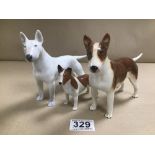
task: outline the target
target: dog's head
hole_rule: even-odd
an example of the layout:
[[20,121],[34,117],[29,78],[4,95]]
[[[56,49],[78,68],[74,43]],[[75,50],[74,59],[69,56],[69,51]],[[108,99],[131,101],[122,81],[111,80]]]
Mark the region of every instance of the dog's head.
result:
[[43,38],[42,34],[40,30],[36,30],[35,35],[35,39],[33,40],[29,40],[23,32],[20,32],[20,37],[24,50],[25,58],[30,62],[32,62],[38,59],[41,54],[41,53],[43,49],[42,45],[43,43]]
[[91,38],[86,35],[84,35],[83,40],[87,53],[87,55],[89,63],[89,67],[91,72],[94,73],[99,72],[102,66],[102,65],[104,62],[107,56],[107,51],[109,46],[110,40],[110,35],[107,33],[106,33],[103,38],[101,42],[99,43],[94,43],[91,39]]
[[70,68],[65,69],[61,66],[59,64],[57,68],[58,70],[58,74],[59,72],[58,77],[58,81],[60,85],[63,84],[65,84],[70,78],[71,80],[72,73],[72,69]]

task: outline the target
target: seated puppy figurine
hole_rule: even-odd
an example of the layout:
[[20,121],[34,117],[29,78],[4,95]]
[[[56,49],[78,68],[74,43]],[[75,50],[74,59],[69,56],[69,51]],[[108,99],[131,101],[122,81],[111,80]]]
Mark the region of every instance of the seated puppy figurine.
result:
[[60,86],[62,84],[64,90],[66,95],[66,100],[65,104],[68,104],[69,100],[69,95],[71,95],[73,97],[74,101],[74,105],[73,110],[77,110],[78,104],[78,97],[81,92],[86,88],[88,87],[89,81],[89,76],[90,75],[86,74],[76,77],[72,74],[72,68],[63,69],[59,64],[58,67],[58,71],[59,75],[58,76]]

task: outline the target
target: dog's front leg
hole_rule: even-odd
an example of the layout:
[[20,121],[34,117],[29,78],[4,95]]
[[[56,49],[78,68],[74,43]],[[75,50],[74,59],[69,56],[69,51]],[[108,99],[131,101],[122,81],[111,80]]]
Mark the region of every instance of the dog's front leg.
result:
[[107,107],[106,111],[107,109],[105,116],[105,117],[109,119],[112,118],[113,109],[114,99],[114,91],[113,90],[107,93]]
[[78,107],[78,96],[74,96],[74,103],[73,110],[76,111]]
[[48,84],[49,92],[49,97],[48,106],[51,107],[55,106],[55,82],[51,83]]
[[66,100],[64,103],[64,104],[68,104],[69,102],[69,95],[66,93],[65,92]]
[[96,110],[97,100],[98,94],[98,90],[96,88],[92,88],[91,86],[91,93],[93,102],[91,106],[90,105],[90,110]]
[[38,93],[36,99],[38,101],[39,101],[43,100],[44,96],[43,89],[43,81],[39,80],[36,79],[36,81],[38,89]]

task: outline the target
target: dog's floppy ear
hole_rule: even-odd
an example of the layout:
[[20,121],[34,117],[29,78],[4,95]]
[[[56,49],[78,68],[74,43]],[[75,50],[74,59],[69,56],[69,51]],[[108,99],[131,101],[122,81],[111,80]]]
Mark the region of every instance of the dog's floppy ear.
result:
[[73,76],[71,79],[71,84],[76,90],[78,87],[78,86],[77,82]]
[[36,30],[35,36],[35,40],[36,40],[41,43],[43,43],[43,38],[42,34],[40,30]]
[[103,51],[107,51],[108,47],[109,47],[110,39],[110,35],[107,33],[106,33],[103,38],[101,42],[100,41],[101,48]]
[[71,74],[72,72],[72,68],[67,68],[66,71]]
[[26,40],[28,40],[28,39],[24,33],[22,32],[20,32],[20,37],[22,44],[26,45],[25,44]]
[[58,68],[58,72],[61,73],[64,69],[59,65],[56,67]]

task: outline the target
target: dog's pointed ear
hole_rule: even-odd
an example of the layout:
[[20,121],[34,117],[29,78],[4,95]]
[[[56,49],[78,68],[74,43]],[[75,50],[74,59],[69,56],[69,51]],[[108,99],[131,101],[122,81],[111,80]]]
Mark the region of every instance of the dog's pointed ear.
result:
[[84,35],[83,40],[83,42],[85,46],[86,50],[89,50],[93,43],[90,37],[86,35]]
[[71,74],[72,72],[72,68],[68,68],[65,70]]
[[22,32],[20,32],[20,38],[23,45],[25,45],[25,43],[28,39],[24,33]]
[[103,38],[101,42],[100,41],[101,48],[103,51],[107,51],[108,47],[109,47],[110,39],[110,35],[107,33],[106,33]]
[[57,67],[59,73],[61,73],[64,69],[59,65]]
[[43,43],[43,38],[42,34],[40,30],[36,30],[35,35],[35,40],[36,40],[41,43]]

